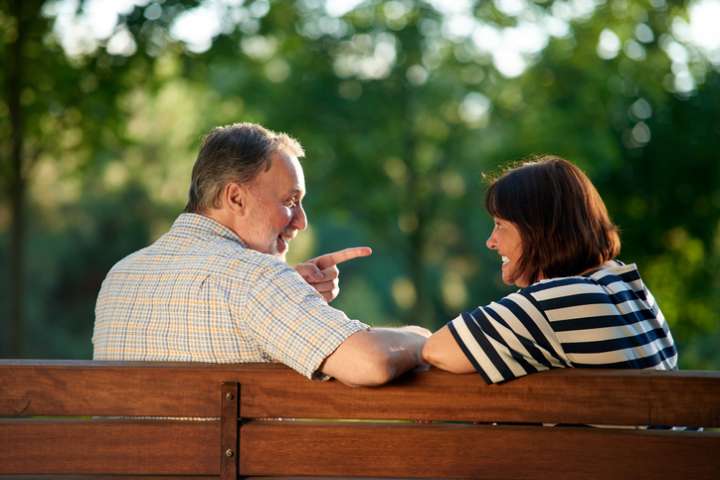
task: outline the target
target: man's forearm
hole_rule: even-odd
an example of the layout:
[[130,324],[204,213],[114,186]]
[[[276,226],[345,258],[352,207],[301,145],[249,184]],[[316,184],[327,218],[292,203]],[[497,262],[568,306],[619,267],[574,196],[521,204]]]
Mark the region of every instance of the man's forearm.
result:
[[341,344],[335,352],[328,357],[321,368],[322,372],[333,377],[346,384],[354,386],[369,386],[382,384],[422,363],[421,352],[426,339],[430,332],[420,327],[410,327],[396,328],[375,328],[353,334]]

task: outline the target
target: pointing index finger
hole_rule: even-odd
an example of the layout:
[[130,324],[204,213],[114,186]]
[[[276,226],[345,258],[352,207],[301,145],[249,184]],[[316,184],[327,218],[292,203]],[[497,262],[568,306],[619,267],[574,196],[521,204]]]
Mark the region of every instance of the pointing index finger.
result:
[[364,246],[362,247],[352,247],[329,253],[319,256],[312,260],[318,268],[323,269],[360,257],[366,257],[372,254],[372,248]]

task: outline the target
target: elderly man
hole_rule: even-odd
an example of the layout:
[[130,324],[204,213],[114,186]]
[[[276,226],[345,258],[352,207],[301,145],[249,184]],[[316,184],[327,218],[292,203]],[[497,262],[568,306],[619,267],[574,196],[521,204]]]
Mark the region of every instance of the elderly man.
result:
[[292,268],[285,263],[285,255],[294,236],[308,225],[302,202],[305,192],[303,169],[297,159],[305,154],[297,141],[254,124],[243,123],[214,129],[204,140],[193,170],[188,204],[169,231],[151,245],[119,261],[108,274],[98,295],[93,339],[95,360],[191,361],[224,363],[243,362],[282,362],[309,378],[333,377],[348,385],[378,385],[421,363],[420,352],[429,332],[421,327],[371,328],[327,304],[338,294],[336,263],[371,253],[365,248],[348,249],[319,257]]

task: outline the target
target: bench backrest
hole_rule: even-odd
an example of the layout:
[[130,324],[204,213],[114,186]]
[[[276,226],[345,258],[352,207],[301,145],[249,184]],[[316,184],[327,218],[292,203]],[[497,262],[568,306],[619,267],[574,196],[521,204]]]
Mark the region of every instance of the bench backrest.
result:
[[[311,382],[283,366],[266,364],[222,365],[168,363],[0,360],[0,432],[0,475],[185,475],[233,478],[240,476],[543,478],[720,478],[720,392],[720,372],[669,372],[618,370],[554,370],[490,387],[476,375],[454,375],[434,370],[411,374],[380,388],[350,388],[336,382]],[[545,427],[541,424],[678,425],[706,427],[702,432],[582,427]]]

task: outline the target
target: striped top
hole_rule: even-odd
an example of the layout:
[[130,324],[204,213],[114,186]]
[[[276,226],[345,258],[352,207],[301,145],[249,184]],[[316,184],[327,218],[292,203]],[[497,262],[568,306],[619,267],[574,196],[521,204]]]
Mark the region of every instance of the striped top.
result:
[[96,304],[96,315],[93,339],[95,360],[188,361],[222,363],[251,362],[282,362],[311,379],[322,363],[349,335],[369,327],[332,307],[292,268],[277,258],[246,248],[234,232],[209,218],[194,214],[181,214],[169,231],[151,245],[123,259],[112,268],[103,283]]
[[650,291],[645,287],[635,264],[623,265],[616,262],[609,263],[588,275],[556,278],[540,281],[488,305],[463,313],[447,324],[458,344],[475,368],[487,383],[496,383],[556,367],[603,368],[624,368],[670,370],[677,368],[677,353],[670,330]]

